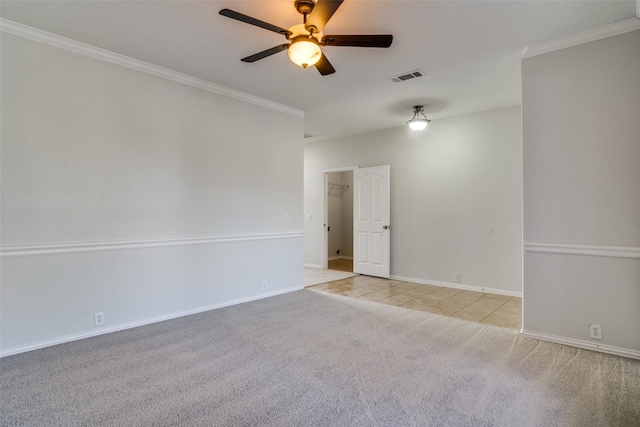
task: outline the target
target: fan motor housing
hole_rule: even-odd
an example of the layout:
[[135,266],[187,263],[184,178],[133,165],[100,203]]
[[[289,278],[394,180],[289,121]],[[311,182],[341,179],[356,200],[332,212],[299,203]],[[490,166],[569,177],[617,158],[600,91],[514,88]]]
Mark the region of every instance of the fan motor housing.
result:
[[309,32],[306,28],[304,24],[296,24],[288,29],[289,33],[288,39],[293,40],[297,39],[302,36],[312,39],[320,45],[323,37],[323,32],[315,32],[311,34]]
[[312,0],[295,0],[294,3],[296,9],[300,14],[307,15],[311,13],[316,3]]

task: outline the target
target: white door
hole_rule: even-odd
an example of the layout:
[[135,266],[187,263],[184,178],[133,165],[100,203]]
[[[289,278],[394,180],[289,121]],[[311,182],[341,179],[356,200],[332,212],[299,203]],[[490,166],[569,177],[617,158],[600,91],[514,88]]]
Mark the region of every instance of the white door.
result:
[[353,265],[355,273],[386,278],[390,278],[390,165],[354,169],[354,261]]

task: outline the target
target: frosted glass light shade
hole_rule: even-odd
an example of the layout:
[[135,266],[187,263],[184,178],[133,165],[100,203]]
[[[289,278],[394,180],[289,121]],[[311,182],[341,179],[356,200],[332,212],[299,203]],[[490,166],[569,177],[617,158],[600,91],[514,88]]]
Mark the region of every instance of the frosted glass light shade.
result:
[[297,65],[306,68],[315,64],[320,60],[322,53],[320,47],[314,42],[307,40],[300,40],[292,43],[288,49],[288,55],[291,61]]
[[412,130],[416,131],[420,131],[426,128],[430,120],[426,118],[423,109],[423,105],[417,105],[413,107],[414,112],[413,116],[410,120],[406,122]]
[[411,129],[415,131],[419,131],[424,129],[427,127],[428,121],[424,119],[414,119],[416,120],[412,120],[408,121],[408,124]]

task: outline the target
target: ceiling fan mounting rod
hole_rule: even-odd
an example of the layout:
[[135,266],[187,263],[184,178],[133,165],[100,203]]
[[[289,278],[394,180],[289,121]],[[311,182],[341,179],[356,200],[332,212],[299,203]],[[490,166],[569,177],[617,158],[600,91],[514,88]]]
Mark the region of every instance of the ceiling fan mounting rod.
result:
[[312,0],[295,0],[294,3],[296,9],[299,13],[303,15],[303,24],[307,24],[307,19],[309,15],[312,11],[316,3]]

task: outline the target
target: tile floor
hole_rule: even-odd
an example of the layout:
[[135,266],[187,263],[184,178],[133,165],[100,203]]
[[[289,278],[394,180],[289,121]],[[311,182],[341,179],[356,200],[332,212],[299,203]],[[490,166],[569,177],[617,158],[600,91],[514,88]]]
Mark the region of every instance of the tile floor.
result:
[[[515,297],[422,284],[364,276],[356,276],[338,281],[313,286],[309,288],[317,291],[338,294],[355,298],[417,310],[426,311],[442,315],[509,328],[521,329],[521,314],[522,298]],[[342,267],[341,271],[348,271],[348,263],[343,262],[337,267]],[[330,263],[329,268],[336,269],[336,265]]]

